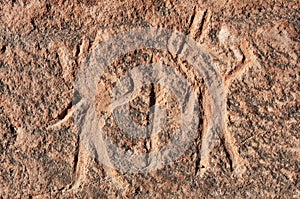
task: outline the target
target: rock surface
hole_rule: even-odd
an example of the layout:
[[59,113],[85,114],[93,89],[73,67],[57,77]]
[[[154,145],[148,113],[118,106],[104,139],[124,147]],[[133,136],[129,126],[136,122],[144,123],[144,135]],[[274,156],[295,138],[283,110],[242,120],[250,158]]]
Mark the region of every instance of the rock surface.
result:
[[[300,5],[299,1],[278,0],[274,1],[201,0],[175,1],[164,0],[152,1],[129,0],[121,1],[30,1],[0,1],[0,198],[273,198],[300,198],[299,164],[300,140]],[[179,124],[180,101],[159,84],[147,84],[129,99],[129,112],[134,123],[144,128],[153,120],[150,107],[156,103],[165,109],[165,127],[158,136],[143,139],[134,138],[124,134],[116,122],[110,104],[111,97],[117,82],[126,72],[140,65],[157,63],[169,65],[189,81],[198,97],[197,102],[200,108],[197,129],[192,136],[192,141],[181,156],[160,168],[145,172],[123,172],[100,160],[102,156],[96,146],[83,141],[77,117],[86,113],[78,113],[83,95],[75,89],[76,78],[99,45],[115,35],[131,30],[150,27],[161,28],[180,32],[199,44],[209,55],[207,61],[215,67],[223,82],[225,99],[221,100],[227,110],[220,110],[224,115],[224,124],[213,144],[206,144],[210,139],[209,122],[212,118],[210,93],[204,77],[196,72],[193,66],[181,57],[165,51],[154,49],[137,49],[115,59],[97,83],[97,93],[94,98],[96,115],[105,131],[104,137],[108,138],[117,146],[134,154],[149,153],[153,150],[160,151],[176,134]],[[114,162],[109,150],[106,155]],[[211,150],[207,153],[203,150],[207,147]],[[138,160],[142,165],[147,163]]]

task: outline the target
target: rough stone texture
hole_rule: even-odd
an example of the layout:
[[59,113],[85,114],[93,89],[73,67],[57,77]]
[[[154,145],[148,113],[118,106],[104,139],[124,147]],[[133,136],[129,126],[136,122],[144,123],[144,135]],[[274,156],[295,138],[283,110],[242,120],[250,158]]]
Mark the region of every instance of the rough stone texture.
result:
[[[300,2],[285,0],[271,1],[249,0],[167,1],[137,1],[126,0],[122,2],[116,1],[20,1],[0,1],[0,198],[185,198],[300,198],[299,163],[300,143],[300,67],[299,63],[300,43]],[[205,122],[199,126],[195,141],[179,159],[162,169],[147,173],[130,173],[122,174],[98,161],[80,140],[72,115],[72,103],[75,77],[80,67],[90,52],[102,41],[118,33],[137,27],[150,27],[166,28],[179,31],[194,39],[211,54],[213,64],[217,66],[223,78],[227,95],[227,108],[225,125],[221,138],[207,157],[200,157],[202,133],[205,128]],[[133,52],[117,60],[110,66],[112,70],[103,79],[105,88],[99,88],[99,100],[104,99],[100,92],[106,89],[109,93],[120,72],[141,63],[149,63],[163,58],[188,78],[198,90],[199,102],[205,113],[199,115],[200,119],[205,118],[206,103],[204,99],[208,94],[202,79],[193,72],[187,63],[164,52],[156,52],[147,49]],[[151,91],[148,86],[141,91],[141,97],[132,100],[129,106],[135,121],[142,125],[146,124]],[[107,120],[106,126],[109,136],[121,145],[134,148],[145,147],[139,140],[134,143],[127,142],[110,121],[109,113],[104,113]],[[171,106],[177,106],[171,99],[164,99]],[[99,111],[106,108],[102,103],[98,102]],[[162,138],[162,142],[171,137],[173,133]]]

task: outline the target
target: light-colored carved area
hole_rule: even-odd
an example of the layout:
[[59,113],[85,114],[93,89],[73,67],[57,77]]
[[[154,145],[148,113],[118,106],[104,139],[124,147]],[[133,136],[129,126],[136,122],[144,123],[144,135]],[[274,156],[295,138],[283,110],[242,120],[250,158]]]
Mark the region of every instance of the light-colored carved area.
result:
[[[299,55],[300,46],[299,33],[299,2],[283,0],[277,1],[197,0],[177,1],[169,0],[147,1],[134,0],[116,1],[0,1],[0,198],[299,198],[299,134],[300,78]],[[161,168],[147,172],[121,172],[117,168],[110,152],[103,146],[83,142],[79,121],[94,118],[90,115],[80,118],[91,108],[75,89],[77,74],[101,44],[117,34],[138,28],[156,27],[178,31],[197,42],[210,56],[207,61],[216,68],[222,79],[225,94],[222,103],[227,107],[224,111],[224,125],[219,135],[210,131],[210,120],[214,114],[210,109],[213,102],[205,78],[199,74],[191,63],[176,54],[155,49],[137,49],[119,57],[107,66],[107,71],[101,76],[93,102],[100,128],[105,130],[103,134],[97,134],[96,129],[89,129],[96,139],[104,136],[128,153],[148,153],[160,150],[174,138],[180,126],[181,109],[175,95],[160,84],[146,85],[113,101],[114,88],[119,80],[129,71],[139,66],[153,63],[170,66],[190,83],[196,94],[199,107],[199,125],[192,135],[193,139],[182,155]],[[135,138],[123,132],[112,113],[119,105],[129,103],[128,111],[137,125],[146,127],[152,121],[158,121],[149,134],[150,138]],[[151,157],[136,161],[141,165],[151,163]],[[179,54],[183,52],[186,44],[184,38],[179,44]],[[160,133],[155,134],[153,129],[158,129],[160,122],[165,124]],[[165,111],[163,115],[157,107],[150,109],[154,104],[159,104]],[[190,109],[189,100],[183,100],[185,107]]]

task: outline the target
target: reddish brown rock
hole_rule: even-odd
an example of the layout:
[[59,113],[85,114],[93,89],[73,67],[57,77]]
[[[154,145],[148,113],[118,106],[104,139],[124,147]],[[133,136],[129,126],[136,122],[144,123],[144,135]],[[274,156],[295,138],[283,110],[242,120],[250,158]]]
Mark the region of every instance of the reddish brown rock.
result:
[[[0,198],[269,198],[300,198],[299,174],[300,90],[299,42],[300,24],[299,2],[286,0],[274,1],[192,1],[138,1],[21,1],[1,1],[0,6]],[[205,78],[195,70],[193,66],[182,57],[155,49],[139,49],[117,58],[111,65],[98,84],[95,100],[97,113],[109,138],[118,146],[134,153],[144,153],[153,150],[159,150],[176,135],[178,109],[176,99],[158,86],[145,86],[135,98],[130,99],[130,113],[137,124],[146,126],[149,122],[149,108],[154,102],[161,103],[168,113],[168,125],[157,138],[149,139],[130,139],[124,135],[114,120],[110,107],[110,96],[116,83],[124,73],[141,64],[163,63],[171,66],[188,80],[196,91],[200,108],[199,117],[199,125],[193,135],[195,138],[181,156],[162,168],[148,172],[124,173],[102,162],[96,147],[87,145],[82,140],[76,116],[84,114],[85,107],[74,88],[81,68],[102,43],[119,34],[139,27],[144,28],[150,27],[176,30],[194,40],[210,55],[207,59],[217,70],[222,80],[226,97],[222,102],[227,106],[224,112],[224,126],[215,143],[209,146],[210,154],[203,153],[211,115],[210,107],[212,103]]]

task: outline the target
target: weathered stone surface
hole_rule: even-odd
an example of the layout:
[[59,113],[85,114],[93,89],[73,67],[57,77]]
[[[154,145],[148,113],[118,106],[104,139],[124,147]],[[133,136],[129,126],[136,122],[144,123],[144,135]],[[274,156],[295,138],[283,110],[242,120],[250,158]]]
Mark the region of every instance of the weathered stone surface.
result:
[[[235,0],[181,1],[100,1],[20,1],[0,1],[0,198],[192,198],[300,198],[299,166],[300,112],[300,67],[299,63],[300,43],[300,5],[298,1],[239,1]],[[145,172],[122,172],[100,160],[103,155],[94,144],[83,142],[80,129],[88,106],[82,102],[84,98],[79,91],[75,91],[78,74],[101,44],[113,36],[137,28],[151,27],[176,30],[197,42],[208,55],[200,55],[216,68],[223,83],[225,99],[220,98],[225,107],[222,129],[214,138],[209,130],[209,121],[214,114],[210,112],[212,100],[205,78],[183,57],[157,49],[137,49],[117,58],[108,68],[97,83],[97,93],[93,100],[100,126],[105,130],[105,135],[117,146],[129,153],[149,153],[153,150],[159,150],[175,137],[179,126],[180,101],[160,85],[144,85],[135,96],[131,96],[128,106],[133,122],[141,126],[147,126],[151,120],[150,107],[157,102],[166,110],[166,128],[155,138],[133,138],[123,132],[116,123],[110,101],[117,83],[127,72],[141,65],[158,63],[168,65],[189,81],[198,97],[199,113],[199,124],[187,149],[180,157],[159,169]],[[187,47],[184,42],[180,49],[183,55]],[[207,144],[207,140],[216,140],[211,144]]]

